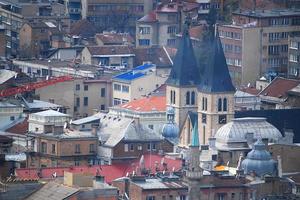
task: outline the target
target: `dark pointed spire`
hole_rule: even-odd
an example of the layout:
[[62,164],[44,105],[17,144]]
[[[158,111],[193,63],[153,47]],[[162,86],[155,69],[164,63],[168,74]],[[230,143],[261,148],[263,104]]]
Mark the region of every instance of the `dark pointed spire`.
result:
[[195,85],[199,83],[200,81],[199,75],[199,71],[197,66],[197,62],[194,53],[192,44],[189,33],[190,18],[191,17],[187,16],[182,35],[174,61],[174,64],[169,77],[166,83],[170,85],[183,86],[191,85]]
[[207,56],[207,60],[206,65],[203,70],[201,78],[201,83],[199,86],[199,90],[205,92],[234,92],[235,88],[232,83],[225,57],[219,36],[218,31],[216,30],[211,30],[211,32],[213,31],[212,35],[214,35],[212,41],[207,41],[207,45],[205,45],[211,48],[211,49],[206,51],[208,55]]

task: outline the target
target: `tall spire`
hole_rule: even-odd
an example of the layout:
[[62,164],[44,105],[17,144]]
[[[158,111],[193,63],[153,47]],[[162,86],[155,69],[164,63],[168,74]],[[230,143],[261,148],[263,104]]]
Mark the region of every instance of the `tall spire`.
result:
[[201,82],[199,86],[200,91],[207,92],[234,92],[235,90],[231,79],[223,50],[219,36],[218,32],[216,29],[216,33],[212,33],[210,34],[215,34],[212,41],[207,41],[207,45],[205,46],[211,47],[210,50],[206,50],[207,54],[207,60],[206,65],[203,69],[203,72],[201,78]]
[[169,77],[166,83],[170,85],[183,86],[191,85],[195,85],[199,83],[200,79],[199,76],[199,72],[196,59],[194,53],[192,44],[189,33],[190,18],[188,15],[186,18],[186,22],[185,22],[182,35],[174,61],[174,64]]
[[192,134],[192,138],[191,145],[189,146],[194,147],[199,147],[199,141],[198,126],[198,122],[196,121],[193,128]]

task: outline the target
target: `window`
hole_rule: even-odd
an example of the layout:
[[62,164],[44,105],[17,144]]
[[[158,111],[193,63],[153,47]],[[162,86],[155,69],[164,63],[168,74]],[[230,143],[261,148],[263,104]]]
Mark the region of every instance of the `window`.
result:
[[88,85],[84,85],[84,91],[88,91]]
[[114,90],[117,91],[121,91],[121,85],[117,84],[114,84]]
[[121,99],[117,98],[114,98],[113,101],[113,105],[117,105],[121,104]]
[[169,200],[173,200],[173,195],[169,195]]
[[103,104],[101,104],[100,109],[101,110],[103,110],[101,111],[105,110],[105,105]]
[[129,86],[123,85],[122,86],[122,92],[124,92],[128,93],[129,91]]
[[142,146],[140,143],[137,148],[140,152],[141,151],[143,147]]
[[80,153],[80,144],[75,144],[75,153]]
[[219,112],[222,111],[222,99],[220,97],[218,100],[218,110]]
[[219,118],[219,124],[226,124],[227,119],[226,115],[220,115]]
[[41,152],[43,153],[47,153],[47,143],[43,142],[41,144]]
[[235,199],[235,193],[232,193],[231,195],[231,199]]
[[103,97],[105,97],[106,92],[105,88],[101,88],[100,96]]
[[191,93],[191,105],[195,105],[195,92],[193,90]]
[[142,46],[149,46],[150,44],[150,40],[148,39],[139,39],[138,42],[139,40],[139,45]]
[[168,34],[172,33],[174,33],[172,34],[176,33],[176,26],[169,26],[167,30],[167,33],[170,33]]
[[15,116],[10,116],[10,120],[13,121],[15,120]]
[[155,200],[155,196],[148,196],[147,195],[146,200]]
[[129,150],[128,145],[128,144],[124,144],[124,152],[128,152],[128,148]]
[[74,163],[75,166],[79,166],[80,165],[80,161],[79,160],[75,160]]
[[217,200],[225,200],[225,194],[223,193],[218,193],[217,196]]
[[168,39],[167,42],[167,46],[175,46],[176,42],[176,39]]
[[223,101],[223,111],[227,111],[227,98],[224,98]]
[[151,149],[151,144],[149,142],[147,145],[147,150],[150,151]]
[[102,66],[109,66],[109,58],[107,57],[101,57],[99,60],[99,65]]
[[78,97],[76,97],[76,106],[79,107],[80,107],[80,98]]
[[293,49],[298,49],[298,43],[294,41],[290,41],[290,48]]
[[139,33],[142,34],[150,34],[150,27],[139,27]]
[[186,195],[180,195],[180,200],[186,200]]
[[84,97],[84,106],[88,106],[88,97]]
[[148,125],[149,128],[153,130],[154,128],[154,126],[152,125]]
[[152,150],[156,150],[156,144],[154,143],[152,143]]
[[55,154],[56,151],[55,144],[52,144],[51,146],[51,150],[52,154]]
[[80,90],[80,85],[78,84],[77,83],[75,87],[77,92],[78,91]]
[[134,151],[134,144],[130,144],[130,151]]
[[206,124],[207,117],[206,114],[202,114],[202,123]]
[[189,105],[190,103],[190,94],[189,90],[186,94],[186,105]]
[[94,144],[90,144],[89,147],[90,154],[91,153],[95,153],[95,145]]

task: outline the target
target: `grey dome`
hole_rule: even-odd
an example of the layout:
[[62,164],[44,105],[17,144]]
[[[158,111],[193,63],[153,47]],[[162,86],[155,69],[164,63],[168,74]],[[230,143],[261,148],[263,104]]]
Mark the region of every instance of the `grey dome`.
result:
[[279,130],[271,124],[266,121],[266,118],[250,117],[246,117],[248,118],[237,118],[226,124],[219,129],[218,130],[215,136],[216,140],[216,147],[219,149],[230,148],[230,144],[247,142],[247,140],[246,136],[249,132],[254,134],[254,139],[263,138],[267,138],[269,142],[276,142],[282,138],[282,136]]
[[174,123],[167,123],[163,126],[162,131],[162,135],[166,138],[177,138],[179,135],[179,130],[178,126]]
[[262,139],[258,139],[258,141],[254,144],[253,148],[248,154],[246,159],[242,161],[242,165],[241,163],[242,168],[246,174],[251,174],[249,173],[254,172],[257,176],[272,175],[276,175],[277,169],[277,165],[276,161],[273,160],[271,154],[266,150],[266,146],[265,145],[261,140]]

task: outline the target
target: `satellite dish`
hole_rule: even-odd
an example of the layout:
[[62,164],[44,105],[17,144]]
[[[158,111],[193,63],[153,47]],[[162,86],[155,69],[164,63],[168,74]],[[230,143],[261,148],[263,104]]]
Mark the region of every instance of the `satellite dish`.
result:
[[252,84],[248,83],[247,87],[250,87],[251,85]]
[[49,80],[49,75],[47,75],[46,78],[46,80]]
[[69,123],[72,124],[72,118]]
[[14,76],[15,80],[16,79],[18,74],[16,73]]
[[60,108],[59,109],[58,107],[57,112],[60,112]]

